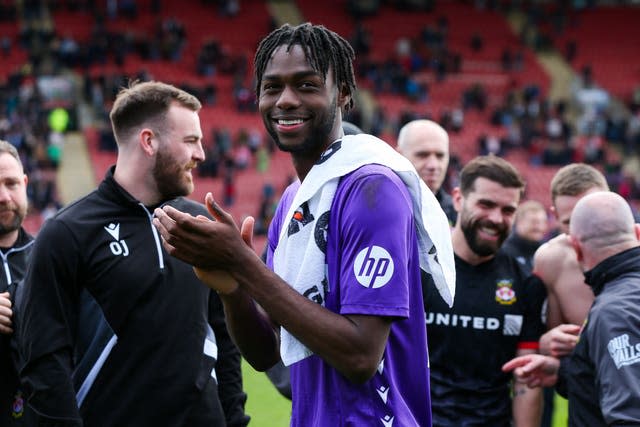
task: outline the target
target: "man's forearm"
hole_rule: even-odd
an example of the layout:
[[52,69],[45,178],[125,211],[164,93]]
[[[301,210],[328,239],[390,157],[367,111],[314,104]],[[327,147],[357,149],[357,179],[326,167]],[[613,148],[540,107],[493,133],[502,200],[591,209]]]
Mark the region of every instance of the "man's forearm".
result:
[[268,314],[271,320],[284,328],[313,352],[354,382],[362,382],[369,378],[375,371],[383,354],[390,327],[390,319],[374,316],[345,316],[333,312],[301,295],[272,271],[267,268],[255,254],[250,255],[237,264],[245,267],[236,269],[232,274],[242,289],[258,303]]
[[224,306],[227,327],[232,338],[244,357],[255,370],[265,371],[279,361],[279,343],[277,335],[267,315],[260,310],[248,294],[243,289],[238,289],[230,294],[221,296]]
[[513,401],[512,405],[513,415],[514,427],[539,427],[542,413],[542,407],[543,403],[542,396],[542,390],[540,387],[530,388],[525,384],[514,381],[513,394]]

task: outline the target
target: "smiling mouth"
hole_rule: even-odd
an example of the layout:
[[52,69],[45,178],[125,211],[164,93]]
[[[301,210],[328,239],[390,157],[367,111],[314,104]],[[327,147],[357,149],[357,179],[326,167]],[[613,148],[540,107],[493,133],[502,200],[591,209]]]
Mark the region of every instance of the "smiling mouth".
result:
[[499,231],[498,230],[493,228],[481,227],[479,230],[479,231],[488,236],[492,237],[496,237],[499,235]]
[[278,125],[286,126],[290,126],[297,125],[304,123],[304,120],[302,119],[278,119],[277,121]]

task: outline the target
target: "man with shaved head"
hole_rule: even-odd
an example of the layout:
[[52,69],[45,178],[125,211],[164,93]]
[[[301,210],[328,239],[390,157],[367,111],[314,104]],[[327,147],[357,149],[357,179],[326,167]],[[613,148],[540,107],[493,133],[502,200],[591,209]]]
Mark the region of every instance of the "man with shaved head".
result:
[[442,187],[446,175],[449,162],[449,138],[447,132],[438,124],[432,121],[424,119],[417,119],[409,122],[402,127],[398,135],[397,146],[397,151],[411,161],[420,176],[434,194],[448,218],[451,226],[455,224],[458,214],[454,208],[452,198]]
[[612,192],[595,192],[584,197],[576,204],[571,217],[569,238],[585,275],[585,281],[595,293],[595,299],[580,333],[579,340],[571,355],[560,360],[553,357],[540,355],[529,355],[517,358],[509,362],[502,368],[506,371],[513,370],[517,378],[531,386],[550,386],[554,384],[560,393],[566,395],[569,401],[569,424],[574,426],[639,425],[640,419],[640,225],[636,224],[630,207],[622,197]]

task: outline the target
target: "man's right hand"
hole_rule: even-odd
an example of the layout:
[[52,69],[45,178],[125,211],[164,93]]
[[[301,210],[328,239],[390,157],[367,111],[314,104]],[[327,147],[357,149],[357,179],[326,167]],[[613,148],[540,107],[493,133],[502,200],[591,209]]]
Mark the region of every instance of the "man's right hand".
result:
[[13,333],[12,324],[12,308],[11,298],[9,292],[0,293],[0,333],[5,334],[9,334]]
[[201,215],[196,217],[167,205],[162,208],[156,208],[153,223],[162,237],[162,244],[169,254],[200,269],[207,270],[222,270],[232,274],[234,269],[245,269],[244,259],[237,259],[240,253],[255,255],[252,244],[254,221],[253,216],[245,218],[239,230],[232,216],[217,204],[209,192],[205,199],[205,205],[215,221]]
[[502,372],[509,372],[513,371],[516,381],[526,383],[528,387],[549,387],[554,386],[557,380],[557,374],[560,364],[559,360],[555,358],[538,354],[530,354],[522,356],[516,357],[503,365]]
[[540,349],[540,353],[558,358],[565,356],[572,352],[578,341],[578,337],[582,326],[571,324],[561,324],[545,333],[539,340]]

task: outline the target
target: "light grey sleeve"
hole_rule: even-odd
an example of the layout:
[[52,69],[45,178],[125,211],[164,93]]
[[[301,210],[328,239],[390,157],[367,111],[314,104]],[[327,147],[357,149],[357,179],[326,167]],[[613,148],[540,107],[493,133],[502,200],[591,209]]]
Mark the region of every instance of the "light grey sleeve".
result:
[[640,307],[636,302],[625,299],[610,300],[606,303],[594,308],[590,316],[586,337],[589,341],[589,357],[593,363],[596,377],[596,389],[603,416],[608,425],[613,425],[632,422],[640,424]]

